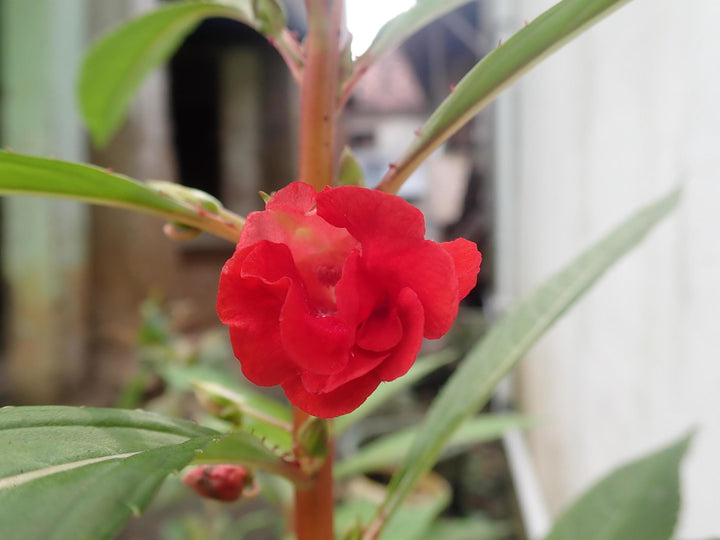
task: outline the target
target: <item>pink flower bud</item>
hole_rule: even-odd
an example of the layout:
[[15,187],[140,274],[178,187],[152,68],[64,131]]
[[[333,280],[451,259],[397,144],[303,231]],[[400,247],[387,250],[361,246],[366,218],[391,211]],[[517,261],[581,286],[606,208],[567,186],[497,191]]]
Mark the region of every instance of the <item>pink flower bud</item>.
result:
[[236,465],[201,465],[190,470],[183,476],[183,482],[201,496],[226,502],[231,502],[237,500],[250,479],[249,472],[245,467]]

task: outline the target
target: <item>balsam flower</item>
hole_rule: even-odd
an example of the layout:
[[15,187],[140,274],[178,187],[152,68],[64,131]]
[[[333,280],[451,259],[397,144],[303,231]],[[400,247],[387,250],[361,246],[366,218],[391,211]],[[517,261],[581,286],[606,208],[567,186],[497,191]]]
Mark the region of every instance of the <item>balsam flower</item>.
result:
[[234,254],[221,273],[217,306],[219,317],[229,327],[232,346],[247,379],[260,386],[281,385],[290,402],[311,415],[326,418],[347,414],[359,406],[383,381],[390,381],[405,374],[415,361],[423,338],[436,339],[447,333],[456,315],[459,301],[475,286],[481,258],[475,244],[463,239],[442,243],[426,240],[423,213],[397,196],[358,187],[327,188],[319,194],[310,186],[297,181],[278,191],[261,212],[250,213]]

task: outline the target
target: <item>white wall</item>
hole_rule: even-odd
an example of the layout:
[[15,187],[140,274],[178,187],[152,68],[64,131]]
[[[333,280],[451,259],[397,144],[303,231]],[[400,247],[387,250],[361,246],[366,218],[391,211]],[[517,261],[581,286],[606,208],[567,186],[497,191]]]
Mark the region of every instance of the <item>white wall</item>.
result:
[[[625,259],[533,349],[519,371],[519,396],[527,410],[548,421],[530,434],[530,443],[548,504],[555,514],[597,479],[619,464],[677,438],[694,426],[700,428],[683,471],[684,506],[677,538],[696,539],[720,534],[720,154],[720,1],[635,0],[536,68],[503,98],[501,120],[515,135],[499,152],[509,152],[513,165],[504,167],[509,188],[501,192],[499,223],[510,223],[500,235],[509,240],[499,249],[500,265],[512,263],[500,293],[518,299],[633,211],[680,183],[685,187],[681,209],[653,233],[642,247]],[[550,0],[518,0],[516,28],[554,3]]]

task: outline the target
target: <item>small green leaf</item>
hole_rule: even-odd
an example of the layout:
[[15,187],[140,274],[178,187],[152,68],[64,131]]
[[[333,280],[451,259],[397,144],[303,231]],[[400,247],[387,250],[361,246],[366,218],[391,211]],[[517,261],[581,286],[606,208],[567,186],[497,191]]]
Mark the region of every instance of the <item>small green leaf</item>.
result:
[[[411,427],[380,438],[362,447],[357,451],[337,464],[334,473],[336,478],[341,479],[353,475],[395,467],[402,462],[418,431],[418,427]],[[447,443],[443,455],[447,456],[463,449],[470,445],[497,439],[507,430],[528,427],[532,422],[528,417],[520,415],[514,415],[488,414],[466,421],[452,436]]]
[[381,384],[377,389],[359,408],[348,414],[335,419],[335,433],[339,435],[345,432],[356,423],[370,415],[380,407],[399,393],[407,389],[427,375],[457,359],[457,352],[448,349],[438,353],[419,358],[406,375],[391,382]]
[[277,455],[265,446],[260,440],[248,433],[243,431],[217,437],[214,441],[206,445],[202,451],[198,453],[193,462],[195,464],[232,464],[245,465],[287,477],[294,480],[300,478],[301,474],[295,467],[279,459]]
[[351,149],[347,145],[343,150],[340,159],[338,178],[337,185],[342,186],[349,186],[347,185],[365,187],[365,181],[364,174]]
[[309,456],[315,458],[323,458],[328,455],[330,434],[329,431],[328,420],[311,416],[298,428],[296,437],[298,446],[304,456]]
[[394,193],[419,165],[438,147],[523,74],[583,31],[626,3],[629,0],[563,0],[542,14],[485,57],[463,77],[454,90],[438,107],[420,130],[419,134],[379,184],[378,189]]
[[442,389],[430,408],[407,456],[391,483],[388,498],[383,505],[382,515],[391,516],[424,473],[431,468],[454,432],[466,418],[481,408],[489,399],[495,386],[516,364],[530,347],[571,306],[618,260],[640,242],[649,231],[676,206],[680,194],[676,191],[643,209],[627,220],[535,290],[499,321],[470,352]]
[[252,10],[260,32],[272,36],[277,36],[286,25],[286,15],[284,7],[278,0],[252,0]]
[[120,126],[128,111],[132,97],[142,81],[151,70],[167,60],[177,49],[185,38],[203,20],[210,17],[230,17],[257,28],[258,21],[254,18],[248,2],[235,2],[231,5],[202,1],[194,2],[177,2],[158,9],[127,23],[95,44],[87,56],[81,69],[78,89],[81,112],[96,144],[105,145]]
[[57,160],[22,155],[0,150],[0,195],[29,195],[68,198],[95,204],[124,208],[160,216],[170,221],[212,233],[235,243],[239,238],[243,220],[223,209],[220,216],[215,216],[176,199],[148,187],[142,183],[129,178],[94,166],[73,163]]
[[681,461],[690,443],[690,437],[686,437],[672,445],[624,466],[609,475],[594,486],[569,508],[559,519],[545,540],[575,540],[579,538],[586,540],[668,540],[672,537],[680,507],[680,487],[679,470]]

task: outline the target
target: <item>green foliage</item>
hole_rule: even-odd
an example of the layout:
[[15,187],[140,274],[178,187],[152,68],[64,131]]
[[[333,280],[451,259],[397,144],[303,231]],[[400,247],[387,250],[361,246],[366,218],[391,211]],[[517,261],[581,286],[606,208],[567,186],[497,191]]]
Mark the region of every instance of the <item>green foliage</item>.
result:
[[452,93],[444,100],[418,132],[419,134],[381,183],[381,188],[394,193],[410,175],[430,154],[488,104],[503,90],[546,57],[596,22],[627,2],[629,0],[563,0],[542,14],[481,60],[457,85]]
[[103,538],[112,536],[130,516],[144,508],[167,475],[183,467],[195,456],[195,452],[210,442],[212,432],[189,422],[136,411],[62,407],[8,407],[0,410],[0,509],[0,529],[6,539],[46,538],[51,539]]
[[294,467],[280,460],[276,454],[270,450],[257,438],[246,432],[235,432],[224,435],[218,435],[214,441],[197,454],[193,461],[194,464],[240,464],[258,468],[266,471],[296,479],[300,477]]
[[641,241],[654,226],[676,206],[680,193],[675,192],[642,210],[626,221],[534,291],[497,323],[469,353],[433,403],[401,468],[394,477],[382,511],[387,515],[392,515],[412,490],[419,478],[431,468],[454,432],[468,416],[481,408],[488,400],[495,386],[516,364],[533,343],[620,258]]
[[679,470],[681,461],[690,443],[690,437],[686,437],[668,447],[624,466],[604,478],[571,506],[559,519],[546,540],[574,540],[580,538],[584,540],[666,540],[671,539],[680,506],[680,487]]
[[343,150],[340,159],[337,185],[342,186],[348,186],[348,185],[365,187],[365,181],[364,174],[351,149],[347,145]]
[[378,388],[359,408],[348,414],[335,419],[335,431],[337,435],[342,434],[355,424],[371,414],[399,393],[406,390],[426,376],[449,363],[457,358],[457,352],[450,349],[418,359],[406,375],[391,382],[381,384]]
[[[423,478],[421,483],[422,487],[392,518],[379,536],[379,540],[420,540],[437,517],[450,502],[451,495],[449,485],[439,477],[433,474]],[[366,522],[373,514],[385,487],[363,479],[357,479],[349,488],[352,493],[347,501],[337,508],[335,516],[335,529],[337,538],[355,538],[353,529],[357,530],[360,523]],[[345,537],[340,534],[345,533]]]
[[113,458],[80,465],[29,479],[13,479],[21,482],[0,491],[0,522],[5,540],[26,540],[30,538],[45,538],[53,540],[66,540],[112,538],[130,517],[139,515],[149,502],[167,475],[182,468],[209,439],[197,438],[175,446],[160,448],[125,457]]
[[201,208],[194,207],[179,198],[174,198],[127,177],[94,166],[72,163],[53,159],[25,156],[0,150],[0,195],[29,195],[63,197],[90,203],[130,209],[163,217],[169,221],[181,223],[235,241],[239,236],[242,222],[225,210],[220,217],[207,215]]
[[[222,431],[241,428],[283,451],[291,450],[292,438],[290,432],[292,425],[292,416],[288,405],[267,397],[258,391],[255,387],[243,381],[233,359],[229,365],[227,360],[232,358],[232,351],[224,331],[208,331],[193,341],[173,330],[168,316],[155,299],[149,299],[143,303],[141,311],[143,322],[139,334],[141,365],[137,378],[141,396],[149,382],[161,380],[164,391],[160,399],[146,403],[136,400],[133,406],[160,407],[162,412],[175,413],[173,404],[186,404],[196,402],[215,419],[205,416],[202,421]],[[132,388],[126,388],[123,394],[138,395],[137,391]]]
[[7,539],[46,538],[56,540],[112,538],[126,520],[144,509],[168,474],[178,471],[190,463],[234,463],[256,467],[298,480],[302,478],[296,468],[284,462],[258,440],[245,432],[225,435],[189,422],[140,411],[66,407],[7,407],[0,410],[0,513],[0,528]]
[[236,411],[238,415],[238,425],[259,437],[263,438],[273,445],[285,451],[290,451],[292,440],[289,430],[292,421],[290,410],[286,405],[262,395],[251,387],[236,380],[230,375],[206,366],[177,366],[167,365],[159,367],[159,373],[171,388],[195,392],[205,407],[209,411],[208,401],[214,401]]
[[441,519],[432,524],[426,534],[422,536],[421,540],[499,540],[507,537],[510,532],[509,528],[504,524],[489,520],[476,518],[466,518],[464,519]]
[[[124,25],[98,42],[86,57],[81,70],[78,89],[81,112],[96,144],[105,145],[120,126],[127,113],[133,96],[140,84],[150,71],[164,62],[175,52],[185,38],[203,20],[210,17],[230,17],[258,28],[267,26],[268,22],[256,18],[249,0],[225,5],[211,2],[178,2],[153,11]],[[259,2],[263,8],[275,2]],[[265,18],[267,10],[263,9],[262,14]],[[274,25],[276,19],[270,18]]]
[[5,151],[0,151],[0,193],[6,195],[34,195],[63,197],[98,204],[104,204],[129,208],[179,220],[193,215],[192,211],[187,207],[159,194],[141,183],[124,176],[94,166],[65,162],[60,160],[26,156]]
[[284,7],[278,0],[252,0],[252,11],[259,30],[263,33],[268,35],[275,36],[279,34],[286,24],[286,15]]
[[424,0],[417,3],[412,7],[386,23],[380,30],[369,47],[357,61],[361,65],[373,61],[395,47],[399,46],[403,41],[421,29],[453,10],[471,2],[471,0]]
[[[342,479],[352,475],[393,468],[402,462],[418,431],[418,427],[411,427],[382,437],[363,446],[356,452],[338,463],[334,471],[336,478]],[[528,417],[520,415],[504,414],[483,415],[467,421],[454,432],[444,449],[445,456],[461,451],[470,445],[497,439],[507,430],[527,427],[533,423]]]

